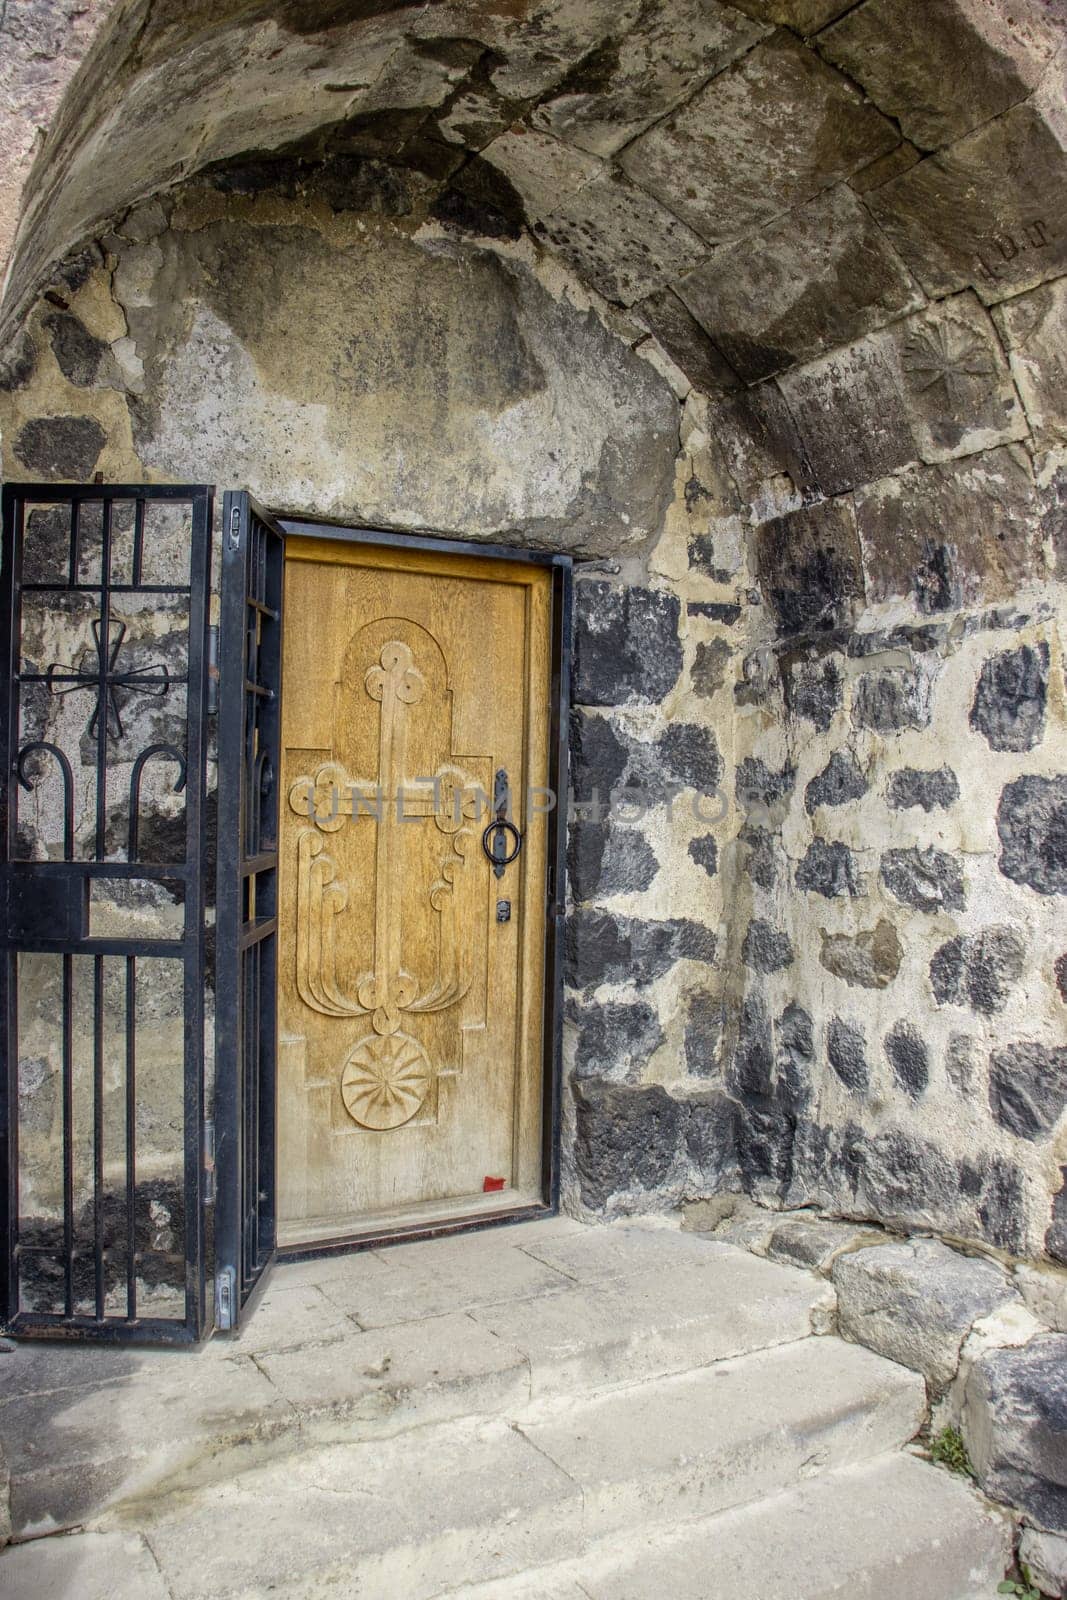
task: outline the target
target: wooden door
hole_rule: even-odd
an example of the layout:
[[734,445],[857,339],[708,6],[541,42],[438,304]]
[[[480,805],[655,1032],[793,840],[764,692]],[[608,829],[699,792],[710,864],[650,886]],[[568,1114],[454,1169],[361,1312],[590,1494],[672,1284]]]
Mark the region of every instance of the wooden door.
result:
[[[279,1243],[307,1243],[536,1203],[541,1197],[543,1030],[550,712],[551,574],[533,565],[302,537],[288,540],[285,589],[279,919]],[[512,819],[524,838],[520,855],[498,874],[481,841],[499,793],[498,773],[506,773]]]

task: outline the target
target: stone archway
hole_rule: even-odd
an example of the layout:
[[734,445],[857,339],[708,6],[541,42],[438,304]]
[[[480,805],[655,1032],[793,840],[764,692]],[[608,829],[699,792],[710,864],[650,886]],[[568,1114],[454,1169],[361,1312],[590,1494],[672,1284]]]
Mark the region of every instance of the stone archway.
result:
[[[744,0],[735,6],[269,4],[179,7],[116,5],[62,101],[55,67],[46,135],[24,200],[5,298],[4,454],[11,474],[177,473],[194,439],[226,440],[215,461],[254,479],[265,417],[284,464],[268,491],[278,505],[557,545],[610,563],[580,583],[575,739],[578,785],[642,788],[650,808],[630,821],[587,815],[575,829],[571,1057],[577,1096],[571,1159],[575,1201],[611,1211],[667,1204],[740,1181],[756,1194],[980,1238],[1021,1254],[1062,1256],[1064,955],[1056,918],[1067,886],[1063,646],[1065,201],[1062,16],[1055,5],[938,0],[917,30],[907,0]],[[380,396],[405,353],[428,378],[411,449],[438,443],[437,466],[473,445],[447,511],[388,455],[406,423]],[[377,429],[385,498],[346,453],[354,422]],[[284,353],[294,314],[289,270],[321,334]],[[330,281],[356,304],[356,352],[337,360],[345,317],[325,290]],[[360,356],[379,377],[379,400],[358,395]],[[699,798],[723,789],[727,814],[702,821]],[[3,27],[37,8],[10,0]],[[57,63],[78,53],[57,35]],[[78,10],[74,37],[99,13]]]

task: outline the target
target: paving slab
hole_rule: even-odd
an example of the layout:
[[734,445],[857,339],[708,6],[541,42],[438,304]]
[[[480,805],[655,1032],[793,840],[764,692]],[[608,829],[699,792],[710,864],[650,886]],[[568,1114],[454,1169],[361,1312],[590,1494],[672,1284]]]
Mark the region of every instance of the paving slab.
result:
[[628,1226],[591,1226],[582,1229],[580,1233],[549,1240],[533,1239],[523,1245],[524,1251],[574,1281],[601,1281],[624,1273],[682,1265],[698,1270],[715,1267],[721,1262],[722,1249],[700,1235],[683,1231],[679,1228]]
[[161,1486],[192,1471],[207,1472],[224,1452],[231,1472],[256,1459],[272,1440],[293,1427],[293,1408],[247,1356],[221,1361],[190,1358],[183,1353],[164,1365],[150,1364],[117,1383],[15,1397],[0,1407],[0,1427],[11,1472],[12,1527],[21,1536],[74,1526],[118,1500],[160,1491]]
[[807,1337],[828,1313],[834,1298],[829,1286],[794,1270],[720,1246],[714,1270],[695,1270],[688,1261],[669,1267],[648,1267],[615,1274],[564,1292],[521,1303],[473,1310],[473,1319],[528,1357],[533,1396],[566,1388],[588,1389],[701,1367],[711,1362]]
[[398,1432],[405,1428],[477,1413],[489,1415],[526,1401],[529,1394],[528,1363],[523,1353],[460,1313],[367,1332],[354,1332],[347,1340],[304,1349],[278,1352],[257,1359],[275,1392],[293,1405],[304,1440],[350,1439]]
[[582,1487],[587,1536],[703,1516],[777,1493],[810,1476],[901,1448],[916,1435],[927,1413],[925,1387],[919,1375],[837,1340],[812,1339],[566,1406],[546,1420],[520,1423],[523,1434]]
[[0,1591],[7,1600],[171,1600],[170,1592],[144,1539],[140,1535],[116,1532],[88,1532],[34,1541],[10,1548],[0,1554]]
[[511,1243],[483,1236],[479,1245],[469,1240],[433,1241],[431,1246],[413,1245],[389,1252],[386,1273],[363,1278],[333,1277],[321,1284],[322,1293],[337,1307],[355,1319],[362,1328],[375,1328],[440,1316],[456,1309],[527,1299],[568,1286],[565,1276]]
[[283,1278],[268,1284],[262,1300],[255,1308],[244,1329],[234,1336],[222,1336],[210,1342],[206,1350],[215,1357],[239,1354],[260,1354],[331,1342],[351,1335],[354,1325],[350,1316],[328,1296],[324,1287],[315,1282],[307,1281],[289,1286]]
[[18,1341],[15,1350],[0,1356],[0,1403],[22,1396],[126,1382],[136,1375],[155,1371],[173,1373],[177,1363],[196,1363],[200,1352],[190,1349],[160,1350],[82,1345],[60,1341]]
[[892,1456],[830,1474],[782,1496],[712,1518],[657,1540],[636,1541],[629,1554],[614,1552],[599,1566],[583,1562],[579,1581],[589,1600],[732,1600],[748,1595],[765,1600],[915,1600],[989,1600],[1005,1572],[1011,1549],[1011,1525],[956,1478],[907,1456]]
[[198,1496],[197,1503],[152,1523],[148,1536],[175,1600],[218,1600],[222,1597],[279,1594],[290,1600],[359,1596],[359,1600],[421,1600],[466,1582],[481,1582],[579,1552],[581,1532],[581,1495],[569,1478],[503,1421],[420,1429],[395,1439],[326,1449],[252,1473]]

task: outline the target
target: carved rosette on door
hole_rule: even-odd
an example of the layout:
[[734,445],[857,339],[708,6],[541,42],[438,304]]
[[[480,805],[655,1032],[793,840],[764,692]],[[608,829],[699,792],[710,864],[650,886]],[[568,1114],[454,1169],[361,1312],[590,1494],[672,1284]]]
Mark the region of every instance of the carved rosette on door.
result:
[[[483,780],[457,763],[452,753],[450,703],[439,646],[419,625],[393,618],[390,626],[408,638],[391,637],[379,644],[384,623],[364,627],[346,652],[340,694],[362,693],[378,704],[378,770],[375,779],[352,775],[342,761],[330,760],[290,784],[287,804],[309,824],[297,836],[296,989],[302,1003],[326,1018],[367,1020],[355,1041],[345,1044],[339,1074],[340,1099],[353,1122],[370,1131],[385,1132],[411,1124],[435,1106],[438,1080],[459,1071],[459,1046],[452,1060],[436,1060],[411,1030],[417,1017],[461,1006],[471,987],[470,959],[461,927],[464,898],[470,910],[479,900],[460,894],[467,879],[478,870],[477,842],[488,803]],[[374,829],[371,964],[345,981],[341,971],[353,941],[345,935],[346,913],[354,904],[352,887],[328,848],[330,838],[345,828]],[[435,930],[431,971],[429,949],[421,930],[418,953],[410,953],[411,926],[405,927],[405,900],[411,906],[411,866],[427,856],[415,847],[414,830],[432,823],[441,846],[431,854],[436,869],[413,887],[421,915],[409,921]],[[428,733],[439,748],[435,770],[421,774],[408,771],[413,717],[424,712],[418,747],[425,753]],[[470,764],[488,769],[488,758]]]

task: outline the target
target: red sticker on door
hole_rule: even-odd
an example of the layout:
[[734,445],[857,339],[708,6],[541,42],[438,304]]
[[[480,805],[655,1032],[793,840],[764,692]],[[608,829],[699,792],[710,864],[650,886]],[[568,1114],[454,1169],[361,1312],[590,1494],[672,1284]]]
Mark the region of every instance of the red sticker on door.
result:
[[506,1186],[506,1178],[502,1177],[486,1176],[483,1181],[483,1192],[498,1192],[503,1190]]

